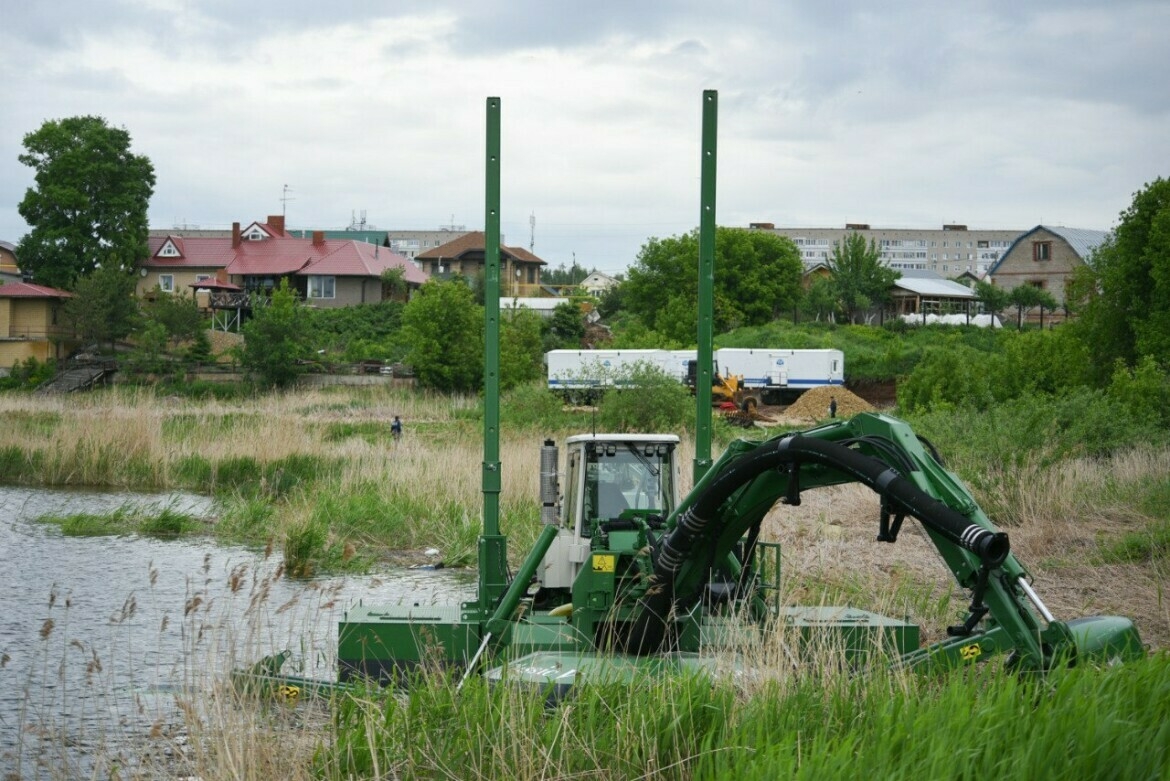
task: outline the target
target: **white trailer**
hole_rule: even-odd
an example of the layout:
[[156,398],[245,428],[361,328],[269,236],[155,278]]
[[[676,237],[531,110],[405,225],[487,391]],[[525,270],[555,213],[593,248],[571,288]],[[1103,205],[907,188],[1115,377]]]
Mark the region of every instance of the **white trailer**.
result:
[[[843,351],[832,349],[769,349],[724,348],[714,351],[715,370],[725,376],[740,375],[745,389],[758,391],[759,401],[766,404],[785,403],[809,388],[844,384]],[[689,364],[697,359],[697,350],[630,349],[626,350],[554,350],[546,354],[548,389],[564,392],[599,390],[615,387],[629,387],[629,377],[636,365],[650,365],[683,384],[687,382]]]
[[759,390],[764,403],[781,403],[810,388],[844,384],[844,359],[842,351],[834,349],[798,349],[794,350],[774,349],[722,348],[715,351],[715,357],[722,372],[742,376],[744,388]]
[[673,363],[669,351],[654,349],[631,349],[627,350],[553,350],[546,354],[548,389],[558,391],[597,390],[615,387],[628,387],[631,372],[639,365],[647,365],[658,369],[674,378]]

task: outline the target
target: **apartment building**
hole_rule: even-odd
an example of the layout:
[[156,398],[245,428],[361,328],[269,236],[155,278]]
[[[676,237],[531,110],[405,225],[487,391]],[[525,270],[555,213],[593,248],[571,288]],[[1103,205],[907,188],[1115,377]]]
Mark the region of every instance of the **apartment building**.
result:
[[955,277],[967,272],[982,278],[1022,234],[1023,230],[973,230],[962,224],[944,224],[938,229],[874,228],[866,223],[848,223],[842,228],[777,228],[773,223],[750,223],[749,229],[764,230],[792,239],[799,249],[805,266],[810,267],[831,257],[835,245],[853,233],[860,233],[867,243],[873,241],[880,250],[882,262],[893,269],[932,271],[944,277]]

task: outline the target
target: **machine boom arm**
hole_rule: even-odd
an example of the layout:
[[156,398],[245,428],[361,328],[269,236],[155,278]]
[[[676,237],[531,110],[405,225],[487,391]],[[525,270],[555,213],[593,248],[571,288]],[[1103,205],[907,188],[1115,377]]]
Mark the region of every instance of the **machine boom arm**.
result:
[[[664,646],[672,617],[686,613],[698,601],[713,566],[734,560],[731,554],[742,537],[758,525],[778,500],[797,505],[805,489],[859,481],[881,496],[878,541],[894,542],[904,516],[917,518],[958,582],[972,593],[968,616],[964,624],[948,629],[954,638],[922,651],[910,663],[925,661],[957,644],[980,645],[980,653],[1011,648],[1015,663],[1024,668],[1046,669],[1059,654],[1076,655],[1077,643],[1067,624],[1043,620],[1049,614],[1025,582],[1028,574],[1010,551],[1008,536],[993,525],[958,479],[949,472],[904,422],[881,414],[866,414],[797,434],[786,434],[759,443],[734,441],[667,520],[666,532],[655,547],[653,575],[624,641],[628,651],[651,654]],[[1093,636],[1085,644],[1099,646],[1103,641]],[[1132,646],[1128,637],[1116,642]]]

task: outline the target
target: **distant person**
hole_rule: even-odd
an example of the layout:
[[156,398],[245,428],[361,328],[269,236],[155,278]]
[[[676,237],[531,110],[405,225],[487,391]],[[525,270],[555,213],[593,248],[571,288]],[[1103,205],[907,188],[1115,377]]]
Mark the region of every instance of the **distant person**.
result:
[[397,415],[395,415],[391,425],[391,432],[393,440],[399,440],[401,437],[403,428],[401,418]]
[[837,402],[835,396],[831,396],[829,406],[829,418],[835,418],[837,413]]

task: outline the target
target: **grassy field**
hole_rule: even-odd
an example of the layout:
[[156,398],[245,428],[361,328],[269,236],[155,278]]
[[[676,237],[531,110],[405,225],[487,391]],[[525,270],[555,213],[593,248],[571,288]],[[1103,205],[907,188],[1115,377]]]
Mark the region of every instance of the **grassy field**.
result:
[[[993,772],[1051,777],[1157,777],[1166,772],[1164,712],[1170,699],[1170,664],[1162,651],[1147,663],[1122,670],[1080,671],[1035,685],[996,674],[934,681],[875,672],[864,676],[790,672],[753,686],[660,681],[637,692],[595,691],[550,714],[533,698],[474,685],[458,696],[441,676],[405,698],[353,697],[326,712],[306,703],[293,712],[217,697],[191,704],[185,760],[201,778],[492,777],[720,778],[856,776],[966,778]],[[473,564],[480,522],[481,426],[477,400],[380,389],[341,389],[298,392],[233,401],[197,401],[123,389],[61,398],[0,394],[0,472],[8,483],[66,487],[113,487],[146,491],[181,489],[216,495],[221,509],[215,518],[143,517],[128,512],[52,519],[68,534],[138,533],[165,536],[195,533],[282,550],[290,573],[346,571],[436,546],[449,564]],[[1155,651],[1170,644],[1170,610],[1164,596],[1170,550],[1170,449],[1156,442],[1120,444],[1102,453],[1021,442],[1006,428],[935,416],[911,422],[936,443],[994,521],[1003,526],[1049,608],[1061,619],[1096,613],[1130,615]],[[784,594],[789,602],[852,605],[921,622],[928,642],[962,613],[966,603],[923,535],[906,531],[896,545],[874,545],[878,514],[876,497],[855,485],[808,493],[801,508],[779,507],[766,521],[763,538],[784,544]],[[591,430],[590,413],[537,407],[527,395],[504,400],[502,522],[512,556],[522,556],[538,530],[538,447],[543,439]],[[391,441],[388,423],[397,414],[406,422],[402,441]],[[745,432],[719,426],[720,443]],[[683,466],[693,458],[688,436],[684,434]]]

